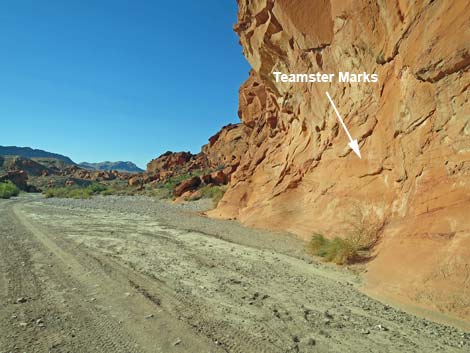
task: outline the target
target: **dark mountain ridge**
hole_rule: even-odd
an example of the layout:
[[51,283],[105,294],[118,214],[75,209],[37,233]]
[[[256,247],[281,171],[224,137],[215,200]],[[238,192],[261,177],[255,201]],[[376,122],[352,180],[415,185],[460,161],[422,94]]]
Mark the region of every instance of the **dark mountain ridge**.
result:
[[67,164],[76,165],[76,163],[66,156],[60,154],[49,152],[43,150],[37,149],[33,149],[29,147],[5,146],[0,146],[0,155],[7,156],[18,156],[31,159],[34,158],[51,158],[56,159],[62,161]]
[[97,163],[92,163],[84,162],[80,163],[79,166],[86,169],[97,170],[103,171],[114,170],[122,172],[139,173],[145,171],[138,167],[133,163],[129,161],[120,161],[114,162],[107,161],[103,162]]

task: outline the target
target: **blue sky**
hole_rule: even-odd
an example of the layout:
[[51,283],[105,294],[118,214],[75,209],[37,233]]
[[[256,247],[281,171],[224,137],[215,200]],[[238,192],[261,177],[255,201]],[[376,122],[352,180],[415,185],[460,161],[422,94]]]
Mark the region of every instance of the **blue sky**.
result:
[[76,161],[130,160],[142,167],[153,158],[167,150],[199,152],[201,146],[225,124],[238,121],[238,87],[248,76],[249,66],[244,58],[232,27],[236,20],[237,5],[235,0],[173,1],[137,0],[2,0],[0,6],[0,145],[29,146],[67,155]]

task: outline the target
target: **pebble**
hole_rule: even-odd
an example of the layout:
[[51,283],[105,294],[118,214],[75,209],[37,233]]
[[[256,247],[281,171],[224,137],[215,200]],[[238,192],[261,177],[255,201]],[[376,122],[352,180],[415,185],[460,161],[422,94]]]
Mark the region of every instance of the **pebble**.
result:
[[173,346],[177,346],[178,345],[182,342],[180,338],[178,338],[173,342]]
[[27,302],[27,298],[23,297],[21,297],[17,299],[16,302],[18,304],[26,303]]
[[146,315],[145,318],[146,319],[150,319],[154,317],[154,314],[148,314],[150,315]]
[[380,324],[376,326],[377,329],[381,331],[389,331],[388,328],[387,328],[384,326]]
[[313,338],[311,337],[307,339],[307,345],[311,346],[315,346],[316,344],[316,340]]

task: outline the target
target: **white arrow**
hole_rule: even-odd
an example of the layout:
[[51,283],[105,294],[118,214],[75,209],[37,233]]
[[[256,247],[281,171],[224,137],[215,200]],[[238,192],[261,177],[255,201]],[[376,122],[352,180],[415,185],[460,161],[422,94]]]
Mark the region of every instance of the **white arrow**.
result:
[[360,150],[357,139],[353,139],[348,130],[337,109],[331,97],[327,91],[326,94],[340,122],[348,137],[350,141],[348,144],[349,146],[356,154],[361,160],[361,155]]

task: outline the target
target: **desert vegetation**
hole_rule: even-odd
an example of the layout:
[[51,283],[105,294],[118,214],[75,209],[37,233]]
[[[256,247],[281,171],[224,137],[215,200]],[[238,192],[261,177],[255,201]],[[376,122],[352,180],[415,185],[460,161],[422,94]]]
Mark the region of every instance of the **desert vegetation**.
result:
[[198,176],[202,173],[194,173],[192,174],[186,173],[172,177],[168,178],[165,182],[161,183],[157,186],[157,189],[159,189],[158,195],[162,198],[172,198],[175,187],[182,182],[194,176]]
[[381,231],[384,225],[383,217],[380,217],[371,211],[367,211],[362,207],[357,205],[353,207],[345,221],[344,231],[345,235],[342,237],[337,236],[330,239],[321,234],[314,234],[308,245],[309,252],[313,255],[321,257],[326,261],[335,263],[341,265],[362,261],[370,258],[370,252],[379,240]]
[[99,183],[93,183],[89,185],[84,187],[76,186],[70,186],[51,188],[47,189],[44,193],[46,198],[51,198],[55,197],[60,198],[64,198],[87,199],[93,196],[101,194],[109,194],[110,190],[107,186]]
[[3,199],[8,199],[12,197],[17,196],[19,195],[20,191],[12,182],[8,181],[6,182],[0,182],[0,198]]
[[205,185],[200,189],[192,196],[187,200],[189,201],[193,201],[206,198],[212,199],[215,208],[217,206],[219,202],[222,198],[226,190],[226,186],[210,185]]

